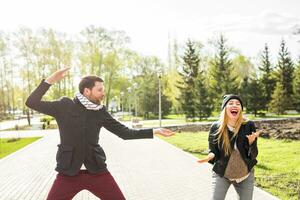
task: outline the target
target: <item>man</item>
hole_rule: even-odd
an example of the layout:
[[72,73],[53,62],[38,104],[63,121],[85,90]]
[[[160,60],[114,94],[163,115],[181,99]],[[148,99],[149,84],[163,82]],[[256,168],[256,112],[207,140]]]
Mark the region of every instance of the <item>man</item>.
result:
[[[51,85],[63,79],[70,67],[57,71],[45,80],[43,80],[27,99],[26,105],[31,108],[42,113],[53,116],[56,120],[59,128],[60,136],[60,142],[56,157],[57,163],[56,170],[58,173],[56,178],[48,195],[47,200],[67,200],[71,199],[79,192],[85,188],[103,200],[121,200],[125,198],[114,179],[107,169],[105,161],[106,157],[104,151],[98,143],[100,128],[104,127],[111,132],[123,139],[153,138],[153,134],[159,134],[165,136],[172,136],[174,133],[166,129],[151,129],[137,130],[128,128],[113,118],[101,104],[104,94],[104,88],[103,81],[100,77],[94,76],[87,76],[82,79],[79,85],[79,92],[73,100],[69,98],[65,97],[55,101],[41,101],[42,97],[47,91]],[[86,170],[81,170],[83,164]]]

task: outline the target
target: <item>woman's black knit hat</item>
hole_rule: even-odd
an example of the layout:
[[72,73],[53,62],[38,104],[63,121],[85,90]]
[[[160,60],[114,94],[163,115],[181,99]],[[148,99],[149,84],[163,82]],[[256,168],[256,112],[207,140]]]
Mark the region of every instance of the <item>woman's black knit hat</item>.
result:
[[241,99],[238,95],[232,94],[226,94],[228,95],[224,95],[222,104],[221,109],[222,111],[224,108],[231,99],[235,99],[239,100],[239,101],[241,105],[243,111],[243,104]]

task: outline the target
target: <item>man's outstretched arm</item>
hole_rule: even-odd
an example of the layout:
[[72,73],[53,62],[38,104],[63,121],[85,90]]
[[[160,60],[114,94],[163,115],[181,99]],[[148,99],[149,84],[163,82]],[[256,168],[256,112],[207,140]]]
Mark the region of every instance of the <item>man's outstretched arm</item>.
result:
[[151,129],[131,129],[119,122],[115,119],[105,110],[103,110],[104,112],[104,127],[108,130],[121,138],[126,140],[131,139],[153,138],[154,135],[161,135],[166,137],[174,135],[175,133],[168,129],[161,128]]
[[65,76],[65,72],[69,70],[69,68],[64,68],[66,69],[59,70],[54,73],[45,80],[42,80],[42,81],[38,87],[32,92],[28,98],[25,103],[28,107],[45,114],[50,115],[55,117],[60,109],[56,109],[59,107],[61,101],[43,101],[41,100],[45,93],[47,92],[51,85],[58,81],[59,81]]

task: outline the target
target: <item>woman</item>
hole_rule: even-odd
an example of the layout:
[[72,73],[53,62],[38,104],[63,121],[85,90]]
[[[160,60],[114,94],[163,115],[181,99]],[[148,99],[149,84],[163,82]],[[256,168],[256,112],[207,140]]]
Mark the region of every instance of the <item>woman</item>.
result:
[[245,200],[252,199],[254,184],[254,172],[253,167],[257,162],[256,158],[258,154],[257,143],[257,138],[260,132],[256,132],[255,126],[252,121],[248,121],[244,118],[242,113],[243,107],[242,101],[240,97],[231,93],[230,95],[225,95],[222,103],[219,121],[212,124],[209,134],[209,148],[210,150],[208,156],[198,161],[200,163],[209,162],[213,164],[213,180],[212,184],[213,188],[213,200],[225,199],[225,194],[232,183],[238,195],[238,199]]

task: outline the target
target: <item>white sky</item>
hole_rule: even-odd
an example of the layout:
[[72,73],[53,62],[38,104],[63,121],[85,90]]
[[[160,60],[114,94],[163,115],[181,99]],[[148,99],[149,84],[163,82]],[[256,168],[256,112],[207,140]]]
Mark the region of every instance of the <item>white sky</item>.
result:
[[137,0],[64,0],[0,0],[0,30],[9,31],[13,31],[21,26],[25,26],[35,29],[41,27],[50,28],[69,33],[76,33],[90,25],[101,26],[110,30],[124,30],[131,39],[131,48],[145,55],[156,55],[166,61],[167,56],[168,38],[168,34],[175,38],[181,43],[185,42],[188,37],[199,40],[205,44],[208,40],[213,38],[221,32],[228,38],[230,45],[238,49],[245,55],[251,57],[257,56],[260,50],[262,50],[266,42],[269,44],[272,57],[277,57],[280,42],[283,37],[286,40],[288,48],[292,54],[293,58],[298,58],[300,54],[300,36],[292,35],[293,27],[300,26],[300,0],[294,0],[183,0],[153,0],[149,1]]

